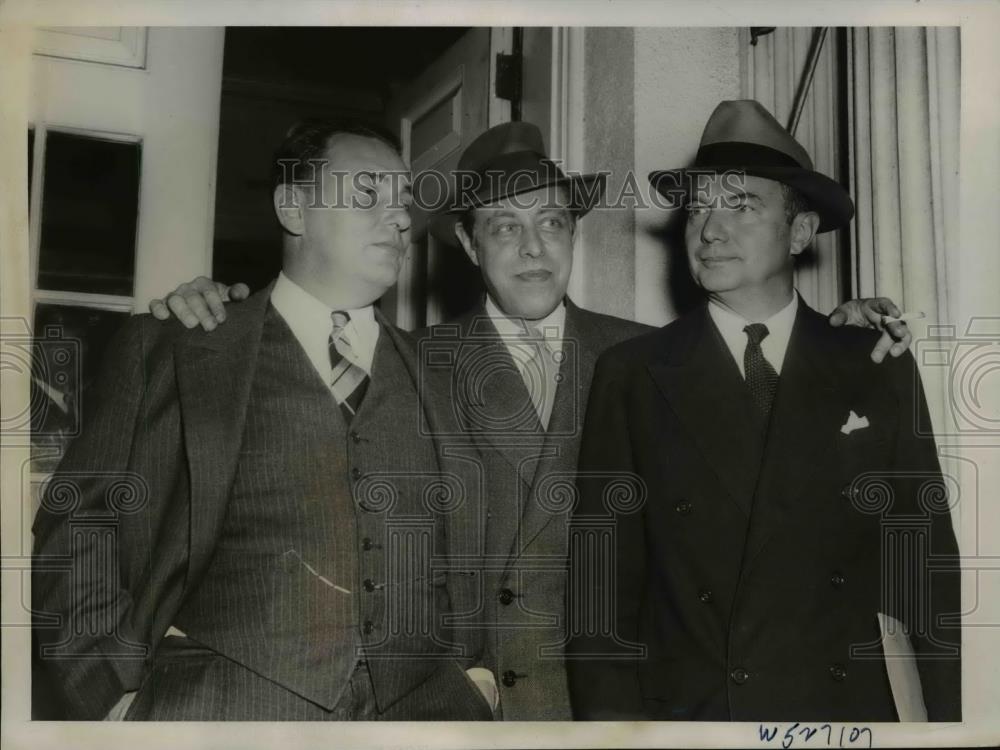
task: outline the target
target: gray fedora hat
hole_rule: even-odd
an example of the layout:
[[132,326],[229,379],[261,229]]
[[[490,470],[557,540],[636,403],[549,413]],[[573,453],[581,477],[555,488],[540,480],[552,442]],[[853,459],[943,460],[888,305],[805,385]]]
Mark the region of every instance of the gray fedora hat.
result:
[[601,199],[606,181],[602,174],[567,175],[546,155],[542,135],[538,127],[528,122],[509,122],[492,127],[474,139],[460,156],[455,174],[449,182],[449,192],[444,208],[430,217],[429,230],[439,241],[457,245],[453,227],[457,218],[467,210],[513,196],[553,185],[564,185],[568,187],[569,208],[579,216],[585,214]]
[[820,218],[819,233],[847,225],[854,215],[854,205],[848,193],[838,182],[816,171],[807,152],[758,101],[751,100],[721,102],[708,119],[694,163],[688,168],[654,171],[649,174],[650,183],[673,205],[682,205],[688,199],[691,176],[695,174],[734,172],[771,179],[788,185],[800,191]]

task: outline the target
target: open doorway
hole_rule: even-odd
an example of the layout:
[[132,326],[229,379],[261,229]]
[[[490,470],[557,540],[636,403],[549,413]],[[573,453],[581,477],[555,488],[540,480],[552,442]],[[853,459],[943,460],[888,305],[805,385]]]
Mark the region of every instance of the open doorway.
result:
[[[300,118],[349,116],[388,128],[400,136],[405,157],[416,173],[425,169],[451,170],[463,148],[487,127],[510,118],[511,107],[490,109],[495,93],[492,80],[495,55],[504,36],[489,28],[327,28],[231,27],[226,30],[219,137],[213,265],[213,278],[228,283],[243,281],[256,290],[276,276],[281,264],[281,234],[270,205],[269,174],[273,151],[289,127]],[[379,303],[389,318],[408,330],[444,319],[471,307],[482,292],[479,274],[458,248],[438,247],[426,234],[426,217],[415,211],[411,247],[397,287]]]

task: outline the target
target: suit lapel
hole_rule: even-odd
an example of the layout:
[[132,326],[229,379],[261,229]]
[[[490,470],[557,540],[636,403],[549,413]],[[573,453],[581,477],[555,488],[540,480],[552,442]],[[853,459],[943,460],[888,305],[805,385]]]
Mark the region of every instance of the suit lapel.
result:
[[744,515],[749,516],[753,494],[759,470],[760,446],[759,431],[753,416],[744,381],[732,356],[703,306],[691,319],[673,351],[664,352],[664,361],[649,366],[650,373],[660,392],[683,424],[728,495]]
[[196,574],[207,561],[224,514],[228,495],[235,473],[246,420],[246,410],[257,359],[265,314],[273,283],[245,302],[229,308],[229,322],[212,333],[197,332],[178,342],[175,356],[176,373],[183,424],[184,442],[190,472],[192,513],[203,520],[192,531],[190,574]]
[[801,301],[792,331],[775,398],[747,542],[745,564],[749,563],[760,551],[773,533],[802,500],[800,496],[803,486],[819,466],[825,465],[836,446],[840,426],[847,411],[847,394],[836,378],[833,368],[837,366],[837,349],[826,319],[811,310]]
[[516,470],[525,491],[530,487],[538,465],[537,461],[526,458],[524,444],[540,444],[545,438],[529,393],[511,355],[482,305],[459,320],[459,350],[456,357],[454,389],[464,427],[485,442]]
[[556,514],[551,509],[563,482],[574,482],[583,420],[589,389],[599,352],[591,332],[585,327],[584,313],[567,298],[563,343],[564,358],[560,366],[561,379],[557,387],[548,429],[521,520],[520,538],[516,540],[510,556],[511,561],[539,535]]

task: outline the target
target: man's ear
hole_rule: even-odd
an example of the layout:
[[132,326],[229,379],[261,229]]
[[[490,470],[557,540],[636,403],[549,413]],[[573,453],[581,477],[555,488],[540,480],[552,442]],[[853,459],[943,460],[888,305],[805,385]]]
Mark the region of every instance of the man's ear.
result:
[[273,194],[273,203],[275,212],[279,222],[285,231],[296,236],[301,236],[304,232],[304,217],[303,213],[304,197],[296,187],[283,183],[276,187]]
[[820,222],[819,215],[813,211],[805,211],[796,215],[792,222],[790,229],[790,247],[791,255],[798,255],[811,245],[817,233]]
[[460,220],[456,220],[454,227],[455,236],[459,241],[463,248],[466,254],[474,265],[479,266],[479,261],[473,243],[472,239],[465,230],[464,226]]

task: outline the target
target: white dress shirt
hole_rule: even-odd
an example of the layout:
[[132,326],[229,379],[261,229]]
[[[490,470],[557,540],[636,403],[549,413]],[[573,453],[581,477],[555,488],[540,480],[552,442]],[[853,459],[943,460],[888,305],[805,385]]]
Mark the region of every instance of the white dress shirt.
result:
[[[279,276],[272,291],[270,301],[289,327],[324,382],[330,385],[333,377],[329,354],[329,337],[332,331],[332,309],[297,285],[282,272]],[[361,308],[342,310],[350,315],[350,320],[343,330],[343,336],[351,346],[351,361],[371,376],[374,354],[379,334],[379,326],[374,317],[373,305]]]
[[561,303],[546,317],[537,321],[527,321],[510,317],[503,313],[487,293],[485,307],[486,311],[494,326],[500,334],[520,373],[524,375],[526,362],[535,354],[532,349],[519,343],[528,326],[538,330],[545,339],[548,346],[552,352],[561,352],[563,348],[563,337],[565,325],[566,309],[565,302]]
[[[792,328],[795,320],[798,304],[798,293],[793,291],[792,299],[786,306],[767,319],[760,322],[768,327],[768,335],[761,343],[762,354],[775,370],[780,375]],[[709,314],[722,336],[738,367],[745,380],[744,363],[744,353],[749,339],[743,329],[752,322],[710,299],[708,306]]]

